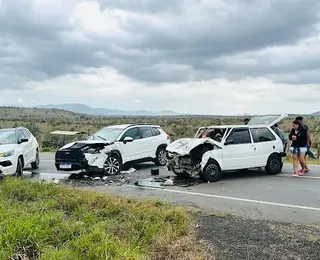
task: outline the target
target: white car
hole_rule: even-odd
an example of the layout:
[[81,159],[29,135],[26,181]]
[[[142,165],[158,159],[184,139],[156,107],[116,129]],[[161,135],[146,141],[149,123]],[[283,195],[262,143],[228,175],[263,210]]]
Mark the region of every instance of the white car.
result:
[[30,164],[33,169],[38,169],[40,161],[39,158],[39,147],[38,143],[36,139],[29,130],[23,127],[16,127],[18,128],[0,129],[0,173],[4,175],[13,175],[22,176],[23,172],[23,168]]
[[100,172],[106,175],[112,175],[117,174],[128,165],[133,165],[139,163],[152,161],[158,166],[165,166],[167,162],[165,149],[170,142],[170,136],[163,131],[160,126],[148,124],[127,124],[125,125],[117,125],[105,127],[84,141],[79,141],[68,144],[62,147],[56,152],[55,163],[57,170],[62,171],[71,171]]
[[[279,136],[273,131],[271,127],[288,116],[285,113],[281,115],[269,115],[253,117],[247,125],[238,125],[216,126],[203,127],[198,130],[194,138],[183,138],[171,143],[167,148],[168,170],[173,172],[178,175],[196,178],[200,177],[205,181],[218,181],[223,171],[240,170],[264,167],[269,174],[277,174],[281,172],[283,164],[282,157],[286,156],[283,143]],[[209,130],[211,130],[211,134],[202,135]]]

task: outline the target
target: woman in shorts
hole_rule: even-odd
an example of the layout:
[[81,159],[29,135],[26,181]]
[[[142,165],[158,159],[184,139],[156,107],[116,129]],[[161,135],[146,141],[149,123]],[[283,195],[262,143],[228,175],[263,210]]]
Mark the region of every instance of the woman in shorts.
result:
[[[307,132],[300,121],[296,120],[294,121],[293,122],[293,127],[289,135],[289,140],[293,141],[292,142],[290,151],[291,151],[293,158],[293,176],[302,176],[305,172],[305,155],[307,151]],[[298,170],[299,160],[302,168],[299,172]]]

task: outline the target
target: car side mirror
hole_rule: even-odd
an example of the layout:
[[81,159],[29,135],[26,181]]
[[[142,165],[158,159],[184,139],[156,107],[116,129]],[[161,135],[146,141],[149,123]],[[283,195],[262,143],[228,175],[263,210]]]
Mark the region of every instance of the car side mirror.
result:
[[19,143],[22,144],[20,143],[24,143],[30,141],[27,139],[21,139]]
[[234,140],[230,139],[228,140],[223,144],[225,145],[229,145],[234,144]]
[[132,142],[135,140],[131,137],[125,137],[123,141],[124,144],[131,142]]

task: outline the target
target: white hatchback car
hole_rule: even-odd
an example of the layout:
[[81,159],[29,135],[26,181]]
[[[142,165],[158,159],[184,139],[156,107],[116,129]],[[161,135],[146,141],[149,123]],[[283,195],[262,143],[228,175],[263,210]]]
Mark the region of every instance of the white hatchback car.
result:
[[38,143],[36,139],[29,130],[23,127],[16,127],[18,128],[0,129],[0,173],[4,175],[13,175],[22,176],[23,172],[23,168],[30,164],[33,169],[38,169],[40,161],[39,158],[39,147]]
[[[206,181],[218,181],[223,171],[239,170],[264,167],[269,174],[277,174],[281,172],[283,164],[282,157],[286,156],[283,143],[279,136],[273,131],[272,127],[281,120],[288,116],[284,114],[282,115],[269,115],[253,117],[247,125],[236,125],[203,127],[199,129],[194,138],[183,138],[171,143],[167,148],[168,170],[173,172],[177,175],[192,177],[199,177]],[[211,129],[210,137],[201,138],[202,134]]]
[[158,166],[164,166],[167,162],[165,149],[171,140],[169,135],[164,132],[159,125],[143,124],[129,124],[125,125],[119,125],[109,126],[102,129],[88,138],[87,140],[74,142],[61,147],[56,153],[55,158],[56,169],[60,171],[83,171],[91,173],[96,172],[100,172],[106,175],[112,175],[117,174],[128,165],[133,165],[139,163],[152,161]]

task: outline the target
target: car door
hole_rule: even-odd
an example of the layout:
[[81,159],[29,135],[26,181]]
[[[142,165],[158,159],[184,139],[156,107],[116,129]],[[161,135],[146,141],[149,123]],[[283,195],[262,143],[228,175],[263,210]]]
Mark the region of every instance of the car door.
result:
[[[134,127],[125,131],[118,141],[117,141],[120,147],[121,153],[123,160],[124,163],[141,159],[142,149],[142,145],[143,141],[141,138],[140,130],[139,127]],[[133,142],[124,142],[125,137],[129,137],[133,138]]]
[[143,126],[139,128],[141,129],[140,130],[142,142],[141,148],[142,147],[143,158],[155,158],[155,156],[156,150],[159,145],[159,138],[156,137],[151,127],[147,126]]
[[223,170],[231,170],[249,168],[254,167],[254,161],[253,163],[254,153],[254,147],[250,133],[248,127],[236,127],[231,130],[224,143],[223,148],[223,161],[222,166]]
[[254,144],[254,158],[253,162],[254,162],[256,167],[266,166],[267,162],[269,156],[277,146],[276,141],[277,140],[274,134],[266,127],[252,127],[254,128],[250,128],[250,130]]
[[18,140],[18,144],[23,152],[23,154],[25,165],[29,164],[31,160],[30,155],[30,143],[26,142],[22,142],[23,139],[27,139],[21,129],[17,130]]
[[25,139],[28,139],[28,142],[26,143],[26,147],[29,160],[32,162],[34,162],[36,158],[36,150],[37,144],[36,146],[35,140],[31,134],[31,133],[24,129],[20,130],[23,132]]
[[248,123],[248,125],[265,125],[270,127],[279,122],[289,116],[286,114],[278,114],[274,115],[264,115],[254,116]]

